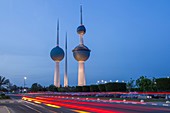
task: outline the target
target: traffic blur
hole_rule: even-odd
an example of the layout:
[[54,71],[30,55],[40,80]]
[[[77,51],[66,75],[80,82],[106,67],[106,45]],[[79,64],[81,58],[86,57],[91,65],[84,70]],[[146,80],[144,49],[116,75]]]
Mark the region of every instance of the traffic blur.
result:
[[141,102],[132,102],[132,104],[125,104],[129,101],[126,101],[123,105],[121,102],[123,101],[119,100],[113,100],[111,99],[107,100],[103,100],[99,98],[85,98],[77,96],[68,95],[56,96],[51,96],[47,95],[45,96],[36,96],[32,97],[28,96],[24,96],[22,99],[26,101],[32,102],[37,104],[41,104],[59,109],[64,107],[64,108],[76,110],[85,112],[98,113],[133,113],[142,112],[146,112],[150,113],[151,111],[154,112],[170,112],[170,110],[169,108],[159,107],[160,108],[156,107],[144,105],[147,103]]

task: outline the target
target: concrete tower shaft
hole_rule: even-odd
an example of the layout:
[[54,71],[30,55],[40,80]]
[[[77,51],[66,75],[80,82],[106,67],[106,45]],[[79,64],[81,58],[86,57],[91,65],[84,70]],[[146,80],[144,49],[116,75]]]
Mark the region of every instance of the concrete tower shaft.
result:
[[59,66],[59,62],[56,62],[56,64],[54,74],[54,84],[56,87],[60,87],[60,73]]
[[82,86],[86,85],[85,72],[85,66],[84,61],[79,61],[78,64],[78,86]]

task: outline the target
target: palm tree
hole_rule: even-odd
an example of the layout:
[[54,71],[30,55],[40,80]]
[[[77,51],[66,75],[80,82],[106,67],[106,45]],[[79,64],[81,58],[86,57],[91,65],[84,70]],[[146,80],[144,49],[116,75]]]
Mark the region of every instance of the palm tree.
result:
[[0,77],[0,90],[2,90],[2,86],[7,85],[10,83],[8,78],[7,80],[5,77],[1,76]]

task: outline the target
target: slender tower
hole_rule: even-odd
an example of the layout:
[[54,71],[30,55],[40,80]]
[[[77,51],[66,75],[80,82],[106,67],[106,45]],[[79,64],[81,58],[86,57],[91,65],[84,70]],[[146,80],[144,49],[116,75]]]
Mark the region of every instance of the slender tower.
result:
[[85,46],[83,41],[83,37],[86,32],[86,29],[84,25],[83,26],[82,11],[82,6],[80,6],[80,25],[77,29],[77,32],[80,38],[80,44],[76,47],[73,49],[73,54],[74,58],[78,61],[78,86],[82,86],[86,85],[85,72],[85,68],[84,64],[85,66],[84,62],[89,58],[90,54],[90,49],[89,51],[88,47]]
[[64,53],[63,49],[59,47],[59,20],[57,23],[57,43],[56,47],[55,47],[51,50],[50,55],[52,59],[53,60],[57,63],[56,64],[54,75],[54,84],[56,87],[60,87],[60,74],[59,67],[59,63],[64,57]]
[[68,82],[67,69],[67,34],[66,32],[65,43],[65,66],[64,79],[64,87],[68,87]]

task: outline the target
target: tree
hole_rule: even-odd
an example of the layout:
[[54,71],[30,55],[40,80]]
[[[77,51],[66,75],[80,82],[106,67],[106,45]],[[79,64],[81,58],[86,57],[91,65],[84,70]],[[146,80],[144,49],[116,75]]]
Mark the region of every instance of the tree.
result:
[[90,87],[90,91],[93,92],[99,92],[99,90],[98,85],[91,85]]
[[39,91],[43,91],[43,87],[39,84],[38,83],[34,83],[33,85],[32,83],[31,90],[31,91],[35,92]]
[[151,91],[152,89],[152,81],[145,76],[142,76],[136,80],[136,85],[139,89],[140,88],[141,91]]
[[135,79],[134,81],[131,77],[129,82],[128,80],[128,83],[126,85],[129,92],[132,91],[130,90],[134,87],[134,83]]
[[10,89],[12,91],[17,92],[18,91],[18,87],[16,85],[12,85]]
[[121,83],[113,82],[109,82],[111,83],[106,83],[105,86],[107,92],[112,91],[126,91],[126,83]]
[[76,86],[76,92],[82,92],[82,86]]
[[153,77],[151,85],[151,89],[152,87],[151,91],[157,91],[157,88],[156,79],[157,78]]
[[155,82],[158,90],[161,91],[170,91],[170,78],[159,78],[155,80],[157,82]]
[[56,86],[52,84],[52,85],[49,86],[49,91],[56,92],[54,91],[58,91]]
[[82,86],[82,91],[85,92],[90,92],[90,86]]
[[105,92],[106,91],[105,84],[99,84],[98,87],[100,92]]
[[2,90],[3,86],[8,86],[9,82],[10,83],[9,79],[4,78],[6,77],[0,76],[0,90]]

